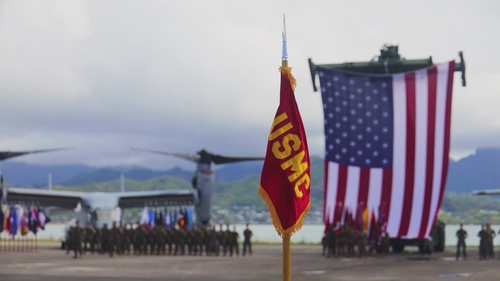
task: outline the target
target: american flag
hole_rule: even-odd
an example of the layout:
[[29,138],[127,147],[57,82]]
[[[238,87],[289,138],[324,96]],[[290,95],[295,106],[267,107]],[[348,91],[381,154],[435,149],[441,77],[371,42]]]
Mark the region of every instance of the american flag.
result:
[[350,72],[332,68],[318,67],[324,110],[325,136],[325,198],[324,213],[325,225],[334,225],[342,220],[342,215],[346,209],[352,212],[362,211],[366,208],[384,223],[390,237],[421,238],[428,236],[436,218],[441,203],[447,176],[450,135],[452,89],[453,82],[454,61],[415,71],[395,74],[365,74]]

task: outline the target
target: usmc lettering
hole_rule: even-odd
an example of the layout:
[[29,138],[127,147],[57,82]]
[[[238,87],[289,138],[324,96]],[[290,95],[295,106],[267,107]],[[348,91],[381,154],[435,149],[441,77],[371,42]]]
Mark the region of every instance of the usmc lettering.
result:
[[[305,152],[302,147],[302,142],[299,136],[287,131],[290,131],[293,127],[292,123],[289,121],[286,113],[283,113],[275,117],[269,137],[269,141],[273,141],[271,148],[272,153],[278,160],[283,160],[280,166],[284,172],[288,170],[292,172],[287,176],[290,183],[294,184],[294,193],[299,198],[303,198],[303,190],[308,190],[310,187],[310,178],[309,174],[305,173],[310,165],[306,162],[303,162],[305,156]],[[280,124],[284,124],[279,127],[277,126]]]

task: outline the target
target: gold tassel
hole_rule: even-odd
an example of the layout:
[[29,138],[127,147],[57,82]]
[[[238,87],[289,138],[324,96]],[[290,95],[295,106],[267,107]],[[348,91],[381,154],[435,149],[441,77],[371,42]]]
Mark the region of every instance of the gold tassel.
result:
[[287,76],[287,77],[290,82],[292,90],[295,91],[296,81],[296,80],[293,75],[291,71],[291,67],[285,66],[281,66],[279,70],[280,70],[281,73]]

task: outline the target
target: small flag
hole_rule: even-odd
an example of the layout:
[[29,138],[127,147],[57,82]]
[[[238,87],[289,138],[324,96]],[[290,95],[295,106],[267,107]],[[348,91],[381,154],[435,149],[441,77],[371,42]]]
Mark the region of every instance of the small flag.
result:
[[153,209],[149,209],[149,220],[148,224],[150,227],[154,227],[155,225],[155,213]]
[[369,221],[369,214],[368,207],[364,207],[366,208],[364,209],[362,217],[363,217],[363,226],[362,230],[363,232],[367,232],[368,231]]
[[38,216],[40,228],[43,230],[45,230],[45,225],[51,221],[51,219],[47,216],[43,210],[39,208],[38,211]]
[[144,225],[142,226],[148,225],[150,220],[148,207],[146,206],[145,206],[141,214],[140,225]]
[[11,222],[10,227],[11,231],[10,231],[12,236],[14,236],[17,234],[18,226],[18,214],[17,209],[13,207],[11,210],[11,214],[10,221]]
[[3,207],[0,203],[0,233],[3,232],[4,226],[4,213],[2,209]]
[[193,228],[193,222],[192,207],[188,207],[186,211],[187,226],[190,230],[191,229]]

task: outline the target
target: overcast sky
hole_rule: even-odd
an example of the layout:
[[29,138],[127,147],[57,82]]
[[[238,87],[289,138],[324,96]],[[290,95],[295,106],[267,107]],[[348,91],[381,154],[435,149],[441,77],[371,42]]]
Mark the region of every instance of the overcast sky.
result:
[[367,61],[378,55],[384,43],[399,45],[399,54],[408,59],[432,58],[435,63],[458,59],[458,51],[463,51],[467,66],[467,87],[462,87],[459,73],[455,74],[453,105],[451,156],[456,158],[469,154],[482,147],[500,147],[500,39],[497,30],[500,25],[500,1],[331,1],[229,1],[142,1],[107,0],[85,1],[0,1],[0,150],[25,150],[64,147],[75,147],[67,151],[25,156],[12,160],[40,164],[86,164],[94,166],[127,165],[141,165],[156,169],[167,169],[175,166],[192,167],[185,160],[131,150],[132,147],[191,153],[204,148],[215,153],[230,156],[264,156],[270,127],[279,102],[279,67],[281,63],[282,17],[286,13],[289,63],[297,80],[296,97],[306,130],[311,155],[324,156],[323,117],[321,95],[313,90],[307,59],[311,58],[316,64]]

